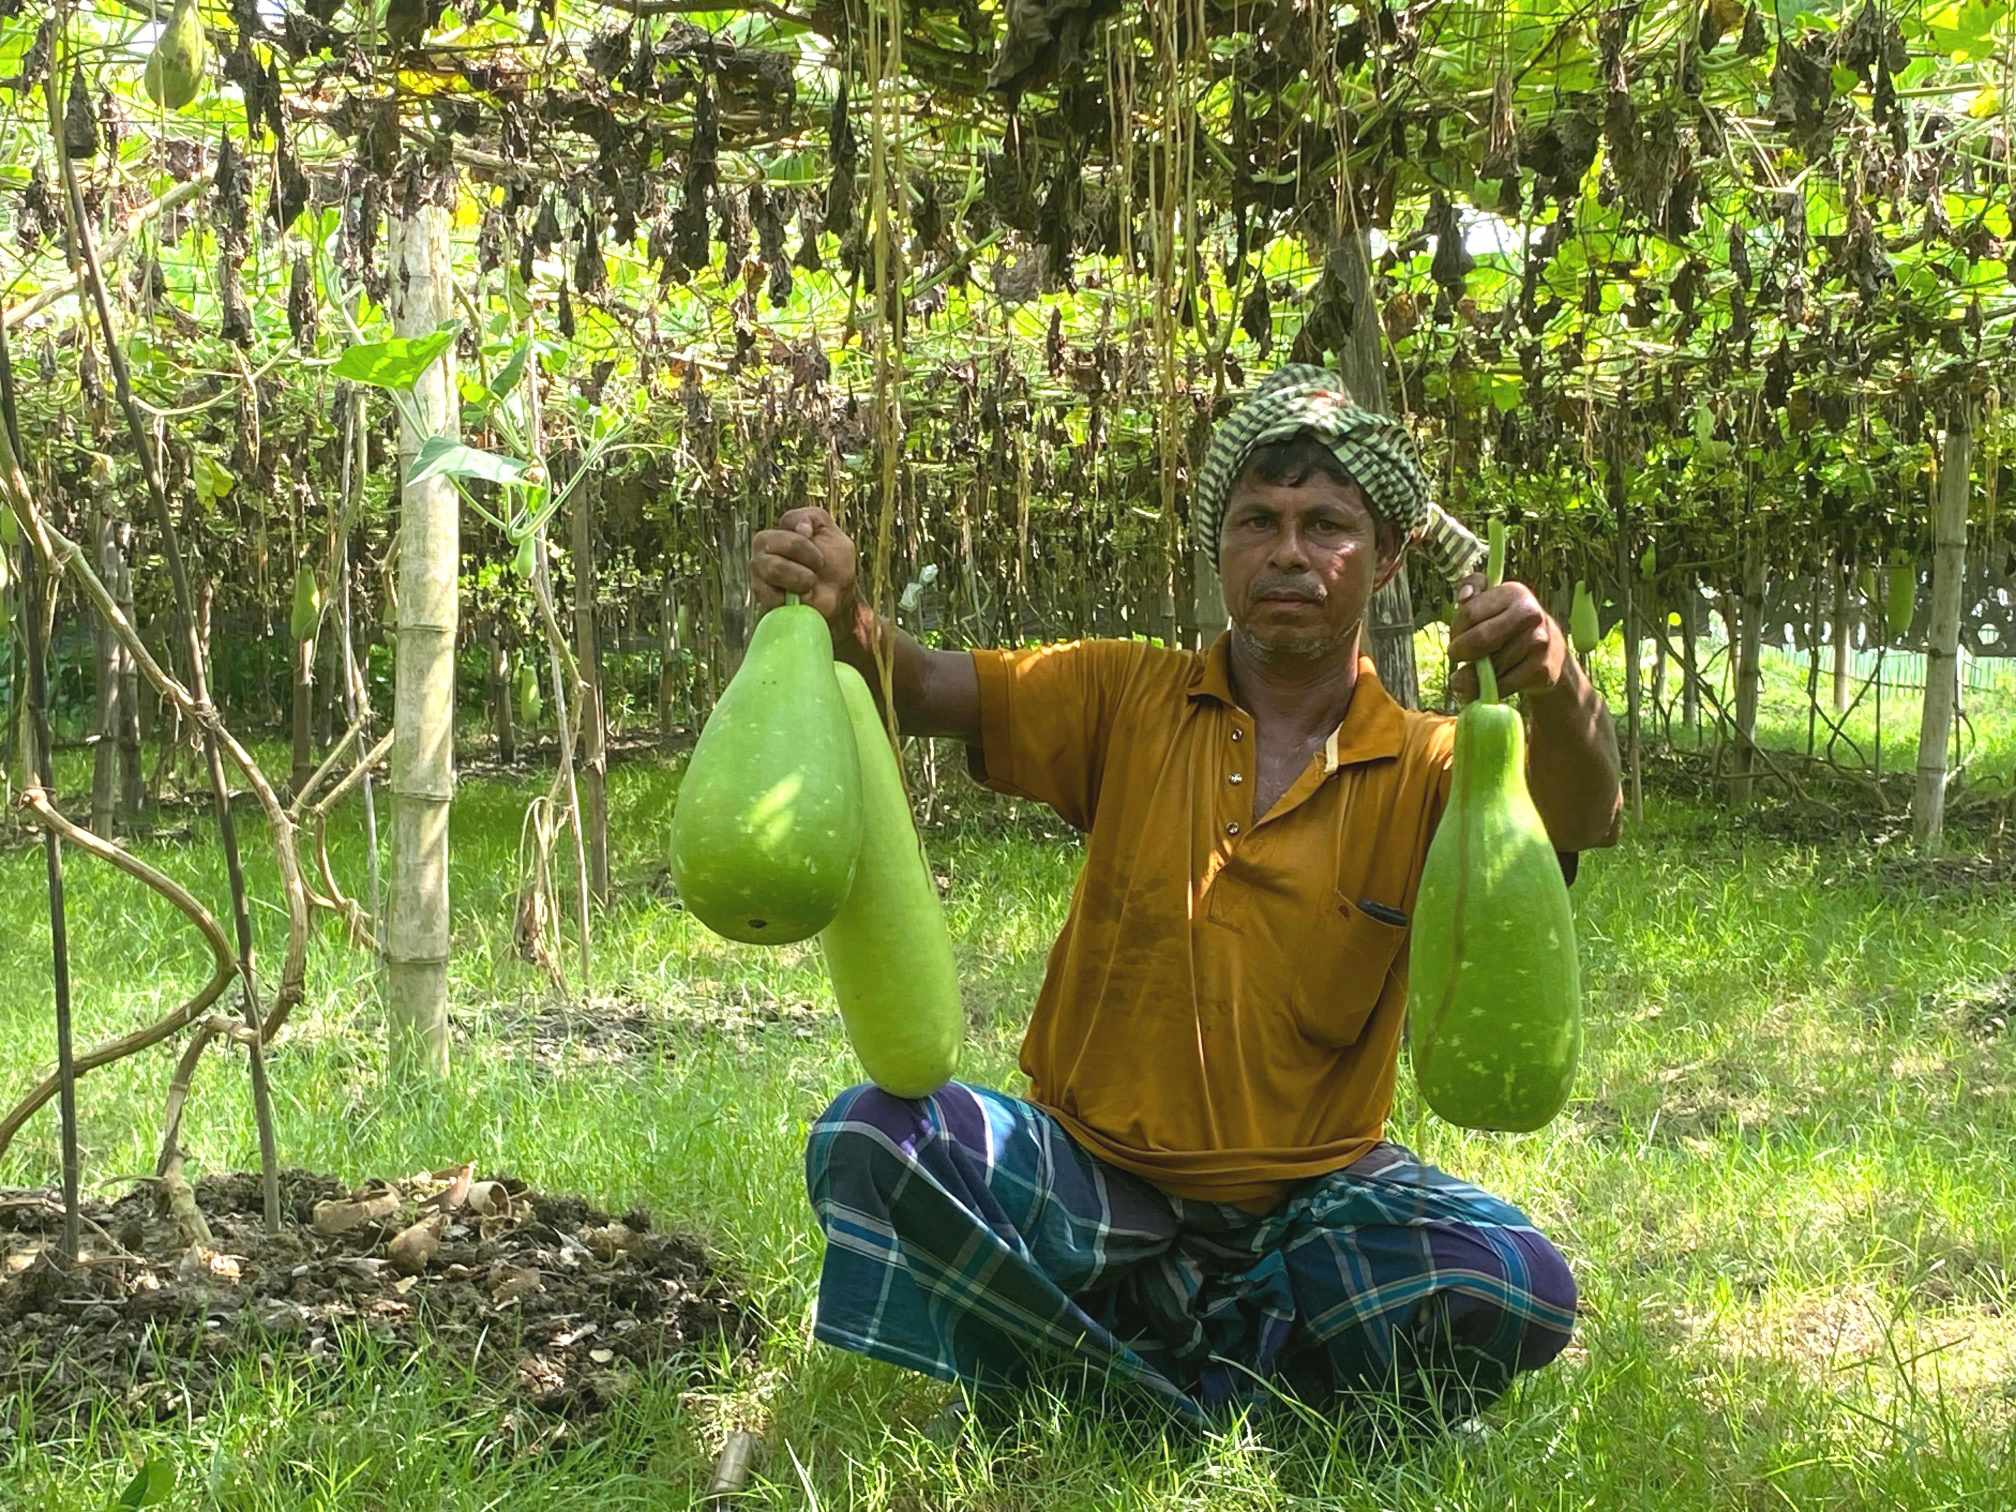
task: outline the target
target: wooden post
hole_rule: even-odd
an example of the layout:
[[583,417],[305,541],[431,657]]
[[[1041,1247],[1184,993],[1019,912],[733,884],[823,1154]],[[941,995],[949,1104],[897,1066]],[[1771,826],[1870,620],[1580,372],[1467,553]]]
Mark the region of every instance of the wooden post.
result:
[[1949,420],[1941,462],[1934,522],[1935,546],[1931,614],[1913,815],[1913,839],[1921,850],[1935,851],[1942,841],[1950,739],[1958,700],[1958,639],[1966,543],[1967,512],[1972,454],[1971,417],[1963,401]]
[[1682,669],[1682,700],[1683,722],[1689,734],[1691,747],[1698,748],[1700,741],[1700,700],[1698,686],[1697,628],[1700,621],[1701,602],[1699,584],[1690,573],[1683,583],[1681,596],[1682,636],[1680,650]]
[[[1354,399],[1364,407],[1382,414],[1392,414],[1381,351],[1382,332],[1370,272],[1368,246],[1364,231],[1348,229],[1338,232],[1338,264],[1350,297],[1353,315],[1350,335],[1339,355],[1339,372]],[[1421,707],[1413,641],[1413,614],[1407,567],[1403,565],[1386,587],[1375,593],[1366,617],[1366,641],[1382,686],[1403,708]]]
[[[141,824],[145,801],[140,714],[142,699],[138,662],[121,641],[117,645],[120,693],[118,708],[119,728],[121,805],[124,820],[130,827]],[[133,576],[131,566],[132,527],[129,521],[121,520],[114,523],[114,543],[118,568],[117,577],[107,581],[107,587],[128,623],[137,626],[133,596]]]
[[1745,529],[1739,642],[1740,650],[1735,701],[1736,724],[1735,775],[1731,784],[1731,803],[1741,808],[1751,801],[1755,755],[1755,730],[1761,683],[1761,635],[1764,606],[1765,575],[1761,524],[1753,520]]
[[[458,620],[459,512],[455,483],[444,476],[400,489],[396,650],[392,769],[394,871],[387,941],[392,1062],[397,1072],[445,1076],[449,1066],[448,967],[450,939],[449,878],[449,816],[453,793],[454,646]],[[432,332],[455,314],[451,238],[452,193],[443,193],[432,169],[410,167],[390,234],[392,314],[396,335],[412,339]],[[412,387],[417,426],[401,418],[398,463],[402,477],[429,436],[460,434],[453,349],[443,354]]]
[[[91,827],[99,836],[111,837],[115,832],[118,791],[118,760],[120,689],[120,644],[107,622],[100,616],[96,622],[95,648],[96,682],[96,743],[94,748]],[[94,533],[101,580],[110,587],[119,576],[119,553],[112,519],[97,505]]]
[[593,524],[595,504],[601,495],[598,476],[583,478],[575,489],[570,521],[577,674],[580,681],[582,740],[581,780],[589,895],[598,906],[607,902],[610,889],[606,781],[607,766],[606,721],[594,601],[595,583]]
[[1834,714],[1838,720],[1849,708],[1853,628],[1852,624],[1849,565],[1838,549],[1833,557],[1833,687],[1832,698]]

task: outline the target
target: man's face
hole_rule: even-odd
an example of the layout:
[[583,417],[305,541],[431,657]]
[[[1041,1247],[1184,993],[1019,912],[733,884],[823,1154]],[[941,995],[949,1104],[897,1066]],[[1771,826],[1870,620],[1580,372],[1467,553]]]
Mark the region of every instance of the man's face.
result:
[[[1359,487],[1314,471],[1298,484],[1267,483],[1249,472],[1234,485],[1224,519],[1220,548],[1221,574],[1227,610],[1234,624],[1257,649],[1272,655],[1306,658],[1336,653],[1347,647],[1375,590],[1391,576],[1398,563],[1397,539],[1391,530],[1380,531]],[[1380,551],[1382,534],[1391,554]]]

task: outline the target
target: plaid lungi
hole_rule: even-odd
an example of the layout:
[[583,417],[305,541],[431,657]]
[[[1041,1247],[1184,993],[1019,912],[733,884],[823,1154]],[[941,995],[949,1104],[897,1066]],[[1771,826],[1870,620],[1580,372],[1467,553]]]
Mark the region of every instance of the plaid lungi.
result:
[[814,1320],[817,1339],[976,1389],[1031,1383],[1058,1365],[1139,1389],[1191,1422],[1278,1392],[1315,1404],[1359,1394],[1450,1423],[1467,1417],[1502,1393],[1516,1373],[1545,1365],[1567,1344],[1574,1323],[1575,1287],[1564,1259],[1516,1208],[1385,1143],[1350,1167],[1303,1183],[1271,1213],[1175,1197],[1086,1153],[1045,1112],[1015,1097],[954,1082],[924,1100],[902,1100],[863,1085],[843,1093],[813,1127],[807,1153],[808,1190],[827,1240]]

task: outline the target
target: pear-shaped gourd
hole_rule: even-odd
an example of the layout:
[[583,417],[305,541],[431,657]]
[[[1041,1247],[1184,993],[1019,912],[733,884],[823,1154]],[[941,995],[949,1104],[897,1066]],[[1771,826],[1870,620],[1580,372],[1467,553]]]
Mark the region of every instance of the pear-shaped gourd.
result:
[[320,586],[313,569],[304,564],[298,569],[294,589],[290,629],[295,642],[305,642],[314,636],[319,625],[322,606],[322,595]]
[[743,943],[782,944],[810,938],[832,922],[850,888],[862,841],[861,783],[855,738],[836,682],[829,629],[811,607],[789,602],[763,616],[742,662],[701,731],[680,786],[672,823],[671,868],[686,907],[712,931]]
[[194,0],[177,1],[149,56],[142,76],[148,98],[167,109],[179,110],[191,102],[197,94],[207,59],[207,41],[204,26]]
[[543,696],[537,672],[529,660],[519,662],[515,678],[515,713],[518,724],[529,728],[537,725],[543,713]]
[[868,1079],[894,1096],[915,1098],[934,1092],[954,1075],[965,1022],[953,953],[936,888],[918,839],[894,753],[865,680],[850,665],[836,664],[834,671],[851,724],[860,764],[864,831],[853,883],[844,904],[818,937],[849,1041]]
[[[1524,726],[1517,711],[1498,701],[1490,664],[1478,664],[1483,695],[1457,718],[1450,799],[1428,850],[1417,895],[1410,945],[1409,1010],[1414,1071],[1425,1101],[1439,1116],[1462,1127],[1518,1132],[1540,1129],[1562,1109],[1572,1088],[1582,1045],[1578,958],[1572,908],[1556,853],[1526,786]],[[1501,527],[1494,522],[1492,583],[1502,572]]]
[[1587,655],[1595,650],[1600,638],[1596,607],[1585,580],[1578,580],[1575,586],[1570,615],[1570,632],[1572,645],[1578,654]]
[[1642,578],[1649,581],[1655,578],[1657,570],[1656,544],[1648,542],[1639,560],[1639,568]]
[[1893,641],[1905,635],[1910,628],[1916,609],[1917,580],[1915,566],[1906,557],[1896,557],[1887,572],[1885,617],[1888,634]]

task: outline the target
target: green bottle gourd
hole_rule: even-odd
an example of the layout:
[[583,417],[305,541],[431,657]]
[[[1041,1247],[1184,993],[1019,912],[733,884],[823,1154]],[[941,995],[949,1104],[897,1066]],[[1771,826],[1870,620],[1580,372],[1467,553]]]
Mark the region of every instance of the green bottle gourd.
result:
[[298,569],[294,587],[290,626],[292,637],[297,643],[309,641],[315,634],[320,622],[322,607],[322,595],[320,585],[312,568],[305,564]]
[[1653,580],[1657,573],[1656,544],[1648,542],[1639,560],[1640,577],[1647,581]]
[[1575,585],[1570,615],[1570,632],[1573,648],[1579,654],[1586,656],[1595,650],[1600,640],[1600,633],[1595,603],[1585,580],[1578,580]]
[[914,824],[896,759],[867,683],[853,667],[836,663],[834,673],[851,725],[860,765],[863,838],[852,888],[837,914],[818,937],[849,1042],[868,1079],[894,1096],[920,1098],[944,1085],[954,1075],[964,1024],[956,967],[942,909]]
[[1886,571],[1886,627],[1891,640],[1897,640],[1908,632],[1915,614],[1917,586],[1915,565],[1906,556],[1893,556],[1892,566]]
[[195,0],[178,0],[150,53],[143,74],[143,85],[151,101],[170,110],[180,110],[191,102],[198,92],[207,59],[207,37]]
[[831,922],[848,894],[862,842],[860,765],[853,734],[835,677],[830,630],[818,612],[789,600],[760,620],[744,658],[700,732],[675,802],[671,842],[671,867],[686,907],[715,933],[743,943],[786,944],[811,938]]
[[1858,570],[1857,584],[1860,594],[1865,603],[1873,606],[1877,600],[1877,582],[1875,573],[1872,567],[1865,565]]
[[[1425,857],[1410,938],[1409,1011],[1415,1076],[1425,1101],[1441,1118],[1464,1128],[1518,1132],[1537,1130],[1559,1114],[1572,1088],[1583,1043],[1573,911],[1556,853],[1525,783],[1525,731],[1518,711],[1497,700],[1496,676],[1487,661],[1477,665],[1482,695],[1457,719],[1450,799]],[[1490,583],[1503,579],[1503,525],[1492,522]]]
[[530,728],[538,724],[543,714],[543,695],[536,669],[529,660],[521,660],[517,669],[515,683],[516,718],[520,726]]

